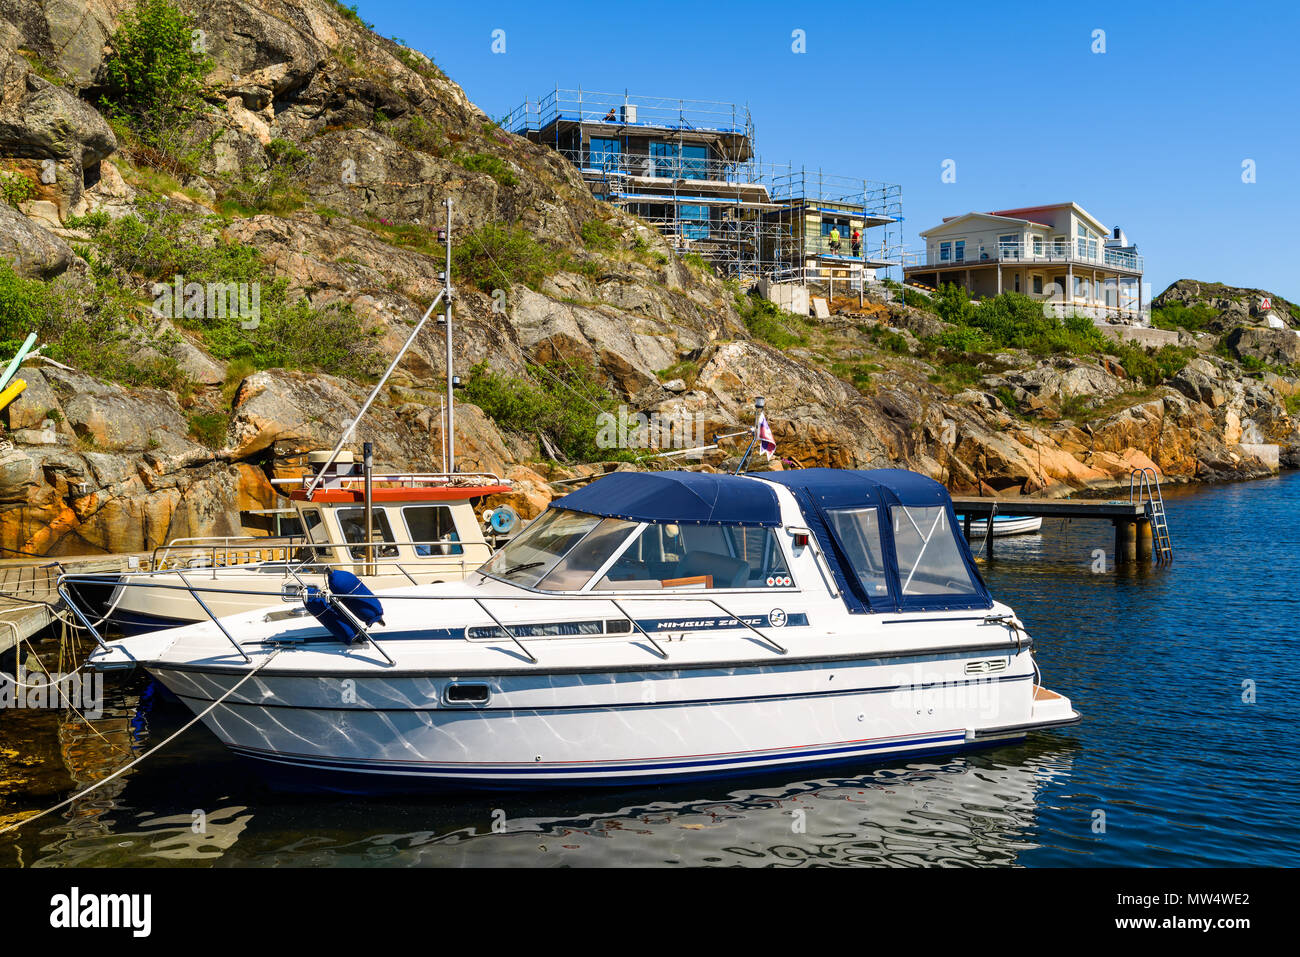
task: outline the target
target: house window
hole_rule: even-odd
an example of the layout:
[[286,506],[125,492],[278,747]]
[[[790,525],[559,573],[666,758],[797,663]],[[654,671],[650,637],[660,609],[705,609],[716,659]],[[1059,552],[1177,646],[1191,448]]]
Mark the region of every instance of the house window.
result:
[[1043,290],[1043,277],[1036,275],[1032,277],[1032,292],[1036,295],[1042,294]]
[[1033,253],[1035,257],[1041,257],[1043,253],[1043,237],[1035,235],[1032,238]]
[[649,154],[651,162],[650,176],[667,177],[690,179],[707,179],[709,166],[708,151],[707,147],[702,145],[683,145],[671,142],[653,142],[649,143]]
[[1013,234],[998,236],[999,254],[999,259],[1014,259],[1018,260],[1020,257],[1020,241],[1021,237]]
[[709,235],[709,209],[702,205],[681,205],[679,209],[680,233],[683,237],[689,239],[707,239]]
[[1014,291],[1018,293],[1021,291],[1021,278],[1019,273],[1016,273],[1014,277]]
[[1077,228],[1077,251],[1079,258],[1096,259],[1098,243],[1096,235],[1087,229],[1084,225],[1080,224]]
[[951,242],[943,242],[939,244],[940,256],[940,262],[946,262],[951,261]]
[[965,257],[965,240],[955,241],[955,261],[959,262],[963,262]]
[[590,167],[604,169],[616,169],[620,166],[619,159],[621,151],[620,141],[616,138],[591,137],[589,145],[588,162]]
[[708,152],[707,147],[700,145],[684,145],[681,150],[681,177],[688,179],[708,179]]
[[677,144],[664,142],[652,142],[649,144],[650,166],[649,175],[657,177],[674,177],[678,164]]

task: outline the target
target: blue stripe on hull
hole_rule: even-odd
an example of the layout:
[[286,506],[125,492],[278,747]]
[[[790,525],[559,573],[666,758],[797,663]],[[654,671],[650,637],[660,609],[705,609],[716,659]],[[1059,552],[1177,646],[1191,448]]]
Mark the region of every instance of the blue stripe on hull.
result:
[[516,766],[472,768],[394,762],[388,765],[353,761],[287,756],[232,746],[233,753],[255,760],[272,785],[289,789],[358,794],[422,791],[496,791],[601,787],[623,788],[759,775],[850,764],[868,765],[891,760],[1001,746],[1024,736],[988,742],[967,742],[964,733],[949,733],[907,739],[760,756],[718,757],[695,761],[586,765],[569,768]]

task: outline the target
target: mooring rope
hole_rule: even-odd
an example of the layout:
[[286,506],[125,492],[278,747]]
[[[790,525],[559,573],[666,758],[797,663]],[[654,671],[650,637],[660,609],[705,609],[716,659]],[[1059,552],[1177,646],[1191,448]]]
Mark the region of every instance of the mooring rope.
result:
[[75,801],[115,779],[159,751],[181,735],[221,704],[251,678],[257,674],[279,654],[280,649],[276,649],[255,668],[246,674],[226,692],[174,733],[151,749],[109,775],[59,803],[0,830],[0,836],[15,830],[26,824],[70,805]]

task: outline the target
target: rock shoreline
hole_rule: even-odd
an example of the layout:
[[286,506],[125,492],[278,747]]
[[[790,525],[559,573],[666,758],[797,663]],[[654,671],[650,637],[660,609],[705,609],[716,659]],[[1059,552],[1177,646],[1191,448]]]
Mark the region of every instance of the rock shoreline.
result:
[[[708,435],[749,425],[754,395],[765,395],[780,456],[799,466],[910,467],[965,493],[1054,495],[1124,489],[1131,469],[1154,466],[1170,483],[1251,478],[1300,465],[1296,316],[1286,311],[1284,329],[1260,327],[1247,290],[1182,280],[1165,293],[1165,302],[1211,305],[1219,325],[1200,333],[1171,333],[1174,343],[1198,353],[1158,386],[1137,383],[1109,357],[945,354],[928,345],[948,327],[931,312],[885,301],[836,301],[829,320],[803,320],[785,339],[762,333],[749,300],[706,270],[678,259],[657,231],[593,199],[577,173],[552,152],[503,132],[431,63],[370,31],[327,0],[196,0],[185,7],[212,39],[204,129],[212,144],[185,182],[168,185],[151,176],[93,105],[101,87],[105,44],[128,4],[114,0],[38,4],[0,0],[0,174],[27,177],[37,193],[14,207],[0,202],[0,259],[23,278],[53,284],[73,302],[92,295],[94,233],[68,220],[90,214],[113,221],[159,209],[182,216],[209,241],[252,245],[275,275],[315,308],[346,307],[366,324],[381,355],[392,355],[435,294],[442,263],[429,238],[445,197],[453,196],[456,237],[508,229],[550,257],[541,277],[461,285],[454,343],[458,374],[477,366],[524,379],[538,363],[588,370],[616,404],[667,420],[697,422]],[[37,358],[22,368],[27,389],[0,414],[0,547],[41,555],[144,551],[177,537],[241,534],[244,513],[283,504],[270,479],[295,473],[306,450],[334,445],[341,422],[355,415],[370,386],[323,370],[247,369],[215,355],[202,330],[153,317],[141,306],[139,355],[173,361],[188,383],[178,390],[124,386]],[[440,467],[443,343],[433,328],[422,334],[360,430],[386,469],[427,470]],[[557,493],[549,481],[618,466],[552,462],[537,431],[503,429],[475,404],[457,405],[458,465],[516,479],[510,502],[531,518]],[[234,214],[220,201],[238,178],[268,175],[276,141],[291,143],[305,155],[298,209]],[[739,452],[734,443],[704,459],[719,468]],[[60,172],[50,185],[38,175],[50,159]],[[149,278],[140,275],[132,292],[148,301]]]

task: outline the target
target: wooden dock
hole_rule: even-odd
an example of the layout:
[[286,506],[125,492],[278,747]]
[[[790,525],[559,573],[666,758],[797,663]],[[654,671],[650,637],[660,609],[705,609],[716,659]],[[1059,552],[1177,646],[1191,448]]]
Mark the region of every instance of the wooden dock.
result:
[[[1115,530],[1115,562],[1122,563],[1151,560],[1153,555],[1153,535],[1150,510],[1146,501],[1057,499],[1014,496],[1008,497],[952,496],[954,511],[964,517],[964,530],[969,540],[972,520],[987,519],[993,516],[1026,516],[1111,521]],[[994,537],[988,536],[988,555],[992,558]]]
[[93,574],[120,573],[127,570],[128,555],[103,555],[99,556],[74,556],[57,559],[41,558],[0,559],[0,656],[4,656],[22,641],[38,635],[55,623],[61,612],[62,600],[57,590],[58,580],[61,574]]

